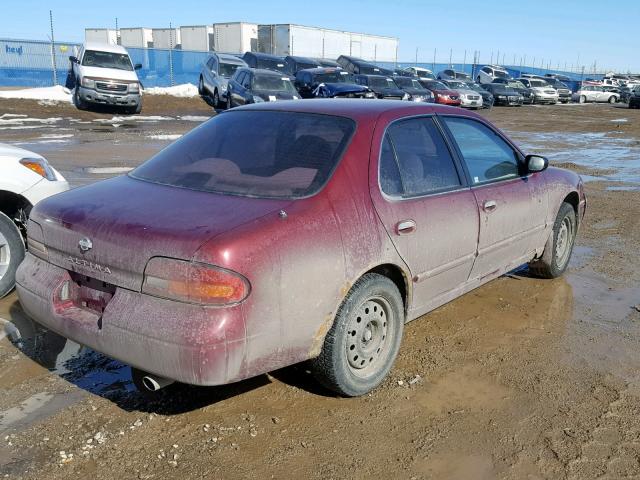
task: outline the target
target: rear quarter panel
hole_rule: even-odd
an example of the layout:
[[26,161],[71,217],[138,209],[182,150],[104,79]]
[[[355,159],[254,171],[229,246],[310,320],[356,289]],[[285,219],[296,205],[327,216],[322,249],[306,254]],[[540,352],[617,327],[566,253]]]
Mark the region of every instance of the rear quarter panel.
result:
[[337,310],[355,281],[368,270],[382,263],[398,262],[399,258],[373,210],[368,189],[368,165],[373,123],[360,122],[346,152],[329,182],[321,192],[310,198],[292,201],[285,209],[286,219],[273,213],[218,236],[204,245],[196,255],[196,260],[222,266],[241,273],[251,282],[251,293],[242,305],[242,318],[234,321],[243,323],[247,344],[234,344],[243,351],[228,351],[230,381],[272,370],[317,356],[320,352],[326,334],[332,326]]

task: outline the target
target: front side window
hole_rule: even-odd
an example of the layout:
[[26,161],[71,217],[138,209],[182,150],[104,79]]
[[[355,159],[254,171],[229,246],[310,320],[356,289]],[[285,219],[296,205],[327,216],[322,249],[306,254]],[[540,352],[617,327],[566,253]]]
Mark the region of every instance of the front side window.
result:
[[258,73],[254,75],[252,83],[253,90],[260,91],[284,92],[296,95],[297,91],[288,77],[280,77],[276,75],[266,75]]
[[230,195],[264,198],[301,198],[317,193],[329,179],[349,142],[356,125],[351,119],[335,116],[288,112],[266,111],[243,111],[239,110],[216,116],[169,146],[130,173],[131,177],[150,182],[208,192]]
[[508,143],[503,140],[498,134],[484,124],[474,120],[458,117],[443,117],[452,135],[468,168],[473,184],[477,184],[513,178],[519,176],[519,167],[517,154]]
[[413,197],[443,191],[461,186],[461,181],[451,155],[443,138],[432,118],[426,117],[395,122],[389,127],[383,143],[380,160],[380,184],[383,192],[388,195],[393,196]]

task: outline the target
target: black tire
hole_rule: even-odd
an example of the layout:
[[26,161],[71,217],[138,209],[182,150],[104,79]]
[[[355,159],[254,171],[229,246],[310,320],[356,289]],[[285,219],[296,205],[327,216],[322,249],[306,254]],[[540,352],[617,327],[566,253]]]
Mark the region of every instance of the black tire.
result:
[[578,103],[586,103],[587,101],[586,96],[582,95],[579,98]]
[[15,276],[17,268],[24,258],[25,254],[25,246],[20,231],[13,221],[7,216],[0,212],[0,298],[5,296],[15,287]]
[[611,95],[608,99],[608,103],[613,104],[617,102],[615,101],[617,101],[615,96],[613,95]]
[[200,76],[198,86],[198,92],[201,97],[204,97],[205,95],[204,89],[203,78],[204,77]]
[[220,100],[217,88],[214,92],[213,99],[212,98],[213,108],[215,109],[220,108]]
[[80,98],[79,93],[79,87],[80,83],[79,80],[76,80],[76,86],[74,92],[73,101],[74,99],[74,104],[78,110],[87,110],[88,107],[86,102],[85,102]]
[[542,256],[529,264],[530,272],[535,276],[542,278],[556,278],[562,275],[566,269],[571,257],[577,231],[577,227],[576,214],[573,206],[566,202],[561,205],[553,227],[553,230],[547,242]]
[[399,350],[405,321],[403,301],[399,291],[395,284],[388,278],[378,274],[369,273],[360,278],[350,290],[337,313],[332,327],[326,335],[320,355],[311,362],[313,372],[317,380],[323,385],[341,395],[350,397],[364,395],[378,386],[384,379],[392,367]]
[[229,91],[227,94],[226,109],[229,110],[233,107],[232,106],[231,95]]

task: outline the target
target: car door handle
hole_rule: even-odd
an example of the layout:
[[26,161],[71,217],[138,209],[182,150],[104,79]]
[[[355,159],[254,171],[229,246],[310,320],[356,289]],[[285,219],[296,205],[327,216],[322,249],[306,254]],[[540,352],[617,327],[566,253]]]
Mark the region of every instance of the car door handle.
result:
[[403,220],[397,224],[397,233],[400,235],[404,235],[412,233],[416,230],[416,225],[415,221],[411,220]]
[[484,211],[489,212],[489,213],[494,211],[497,207],[497,205],[496,201],[490,200],[484,202],[483,207]]

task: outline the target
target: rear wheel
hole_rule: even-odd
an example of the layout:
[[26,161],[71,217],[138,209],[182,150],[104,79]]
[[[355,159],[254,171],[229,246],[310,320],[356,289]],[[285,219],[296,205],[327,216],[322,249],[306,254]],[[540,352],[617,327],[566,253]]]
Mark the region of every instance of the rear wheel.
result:
[[554,224],[552,233],[548,240],[541,258],[529,264],[530,272],[539,277],[544,278],[555,278],[560,276],[566,269],[570,259],[575,239],[577,227],[576,216],[573,206],[565,202],[561,206]]
[[396,286],[389,278],[376,274],[365,274],[351,289],[338,311],[332,327],[326,336],[320,355],[312,361],[312,369],[318,381],[328,388],[343,396],[357,396],[365,394],[377,387],[384,379],[392,367],[399,349],[405,320],[402,296]]
[[582,95],[579,98],[579,103],[586,103],[586,96]]
[[212,103],[213,103],[213,109],[220,108],[220,100],[217,88],[214,92]]
[[203,78],[204,77],[200,76],[198,86],[198,92],[200,96],[204,96],[205,95],[204,88]]
[[0,212],[0,298],[4,297],[12,290],[15,285],[15,274],[18,266],[24,258],[25,252],[25,246],[20,231],[13,221],[7,216]]
[[616,97],[613,95],[611,95],[608,99],[608,103],[612,104],[616,103]]

